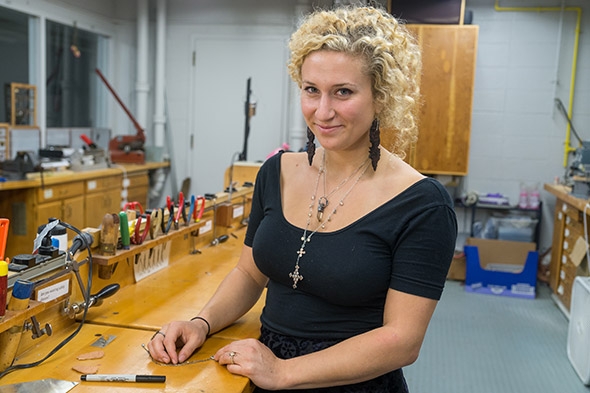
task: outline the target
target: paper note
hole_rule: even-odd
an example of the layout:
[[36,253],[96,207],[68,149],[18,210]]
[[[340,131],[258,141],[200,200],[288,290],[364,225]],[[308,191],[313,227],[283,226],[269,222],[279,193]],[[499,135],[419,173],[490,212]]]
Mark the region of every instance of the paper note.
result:
[[577,239],[575,244],[570,254],[570,258],[575,266],[579,266],[581,262],[586,255],[586,250],[587,252],[588,245],[583,236],[579,236]]

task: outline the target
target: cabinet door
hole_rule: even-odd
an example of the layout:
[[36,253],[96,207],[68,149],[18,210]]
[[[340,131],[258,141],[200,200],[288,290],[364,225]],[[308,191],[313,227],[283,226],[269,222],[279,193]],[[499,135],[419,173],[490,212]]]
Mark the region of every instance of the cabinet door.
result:
[[37,227],[43,224],[47,224],[49,218],[55,218],[64,219],[63,215],[62,204],[61,200],[40,204],[38,205],[35,223]]
[[419,171],[426,174],[466,175],[468,171],[469,148],[478,32],[478,26],[472,25],[408,25],[416,35],[422,50],[422,75],[420,85],[422,97],[422,104],[418,123],[419,129],[418,141],[408,154],[407,161]]
[[121,198],[119,189],[110,189],[112,190],[107,190],[101,193],[97,193],[86,195],[85,226],[90,227],[98,227],[102,222],[104,216],[108,213],[116,213],[120,211]]
[[[70,198],[63,200],[63,220],[73,226],[81,230],[86,227],[84,217],[85,206],[84,203],[84,199],[83,195],[78,197]],[[70,233],[69,236],[73,236]]]
[[143,172],[139,173],[135,173],[128,176],[129,183],[127,199],[129,201],[136,201],[140,203],[144,209],[148,209],[149,178],[147,172]]
[[[37,208],[37,212],[36,225],[38,226],[47,223],[49,218],[57,218],[81,230],[85,227],[84,216],[84,196],[79,196],[60,200],[39,204]],[[77,234],[74,233],[68,230],[68,238],[71,238]]]

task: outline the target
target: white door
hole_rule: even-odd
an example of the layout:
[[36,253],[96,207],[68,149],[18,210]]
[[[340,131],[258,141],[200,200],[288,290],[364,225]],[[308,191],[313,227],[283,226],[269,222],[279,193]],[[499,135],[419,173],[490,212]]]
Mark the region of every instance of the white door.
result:
[[189,164],[191,180],[191,191],[196,194],[214,193],[222,191],[225,170],[243,149],[245,124],[246,119],[245,108],[247,79],[251,77],[251,92],[250,101],[256,101],[256,114],[250,120],[250,132],[248,140],[247,161],[263,161],[270,152],[286,141],[288,90],[288,76],[286,68],[287,57],[286,38],[278,36],[271,37],[259,35],[246,35],[194,37],[195,64],[192,80],[192,109],[191,129],[193,145],[189,152]]

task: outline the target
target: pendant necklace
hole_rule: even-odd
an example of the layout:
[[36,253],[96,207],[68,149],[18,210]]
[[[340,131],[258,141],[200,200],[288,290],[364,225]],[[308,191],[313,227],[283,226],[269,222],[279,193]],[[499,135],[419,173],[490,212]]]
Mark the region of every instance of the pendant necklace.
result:
[[[300,267],[299,263],[301,258],[305,253],[305,245],[310,242],[312,237],[320,228],[324,229],[327,222],[331,221],[332,216],[336,213],[338,206],[343,206],[345,198],[350,194],[353,189],[358,183],[365,173],[369,165],[369,158],[354,172],[347,178],[334,190],[327,196],[322,196],[318,202],[318,226],[308,235],[309,229],[311,222],[312,214],[318,189],[319,181],[323,172],[325,177],[325,152],[324,152],[322,168],[320,167],[317,179],[314,193],[311,198],[311,202],[309,206],[308,219],[302,237],[301,236],[302,243],[297,253],[297,257],[293,273],[289,273],[289,277],[293,279],[293,289],[297,289],[297,283],[305,278],[300,273]],[[339,202],[330,213],[324,221],[320,219],[323,215],[323,211],[328,204],[328,200],[327,197],[331,195],[351,178],[355,174],[359,172],[364,166],[364,168],[353,184],[342,197]],[[319,204],[323,197],[325,205],[321,205]],[[322,215],[320,216],[320,205]]]
[[[316,183],[316,190],[315,192],[317,195],[317,186],[319,183],[319,178],[323,172],[324,178],[324,196],[319,197],[318,201],[317,212],[317,219],[320,223],[322,221],[323,215],[326,208],[329,204],[329,197],[337,191],[345,184],[356,174],[359,172],[366,163],[366,161],[361,164],[356,170],[347,177],[340,182],[331,192],[326,195],[327,183],[327,167],[325,161],[325,152],[323,156],[322,166],[318,175],[318,183]],[[315,199],[315,193],[314,195],[311,200]]]

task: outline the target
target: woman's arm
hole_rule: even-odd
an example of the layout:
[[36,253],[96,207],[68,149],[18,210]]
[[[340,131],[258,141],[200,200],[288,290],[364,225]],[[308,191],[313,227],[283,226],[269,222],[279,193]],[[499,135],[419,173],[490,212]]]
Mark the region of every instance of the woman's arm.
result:
[[[258,270],[253,260],[251,247],[243,246],[237,266],[231,270],[221,283],[212,297],[198,315],[206,320],[209,324],[211,333],[218,331],[229,325],[245,314],[258,300],[267,282],[267,278]],[[202,345],[206,338],[209,327],[200,318],[192,321],[177,321],[163,326],[160,331],[165,334],[156,334],[148,345],[151,355],[155,360],[167,363],[171,362],[175,364],[183,362],[190,357],[195,350]]]
[[[277,359],[261,344],[254,340],[244,340],[235,342],[221,349],[214,357],[222,364],[226,364],[230,372],[249,377],[257,386],[268,389],[297,389],[314,388],[350,384],[368,380],[413,363],[417,358],[430,320],[435,309],[437,301],[404,293],[390,289],[385,303],[384,326],[351,338],[324,350],[303,356],[285,360]],[[233,365],[229,352],[234,352]]]

